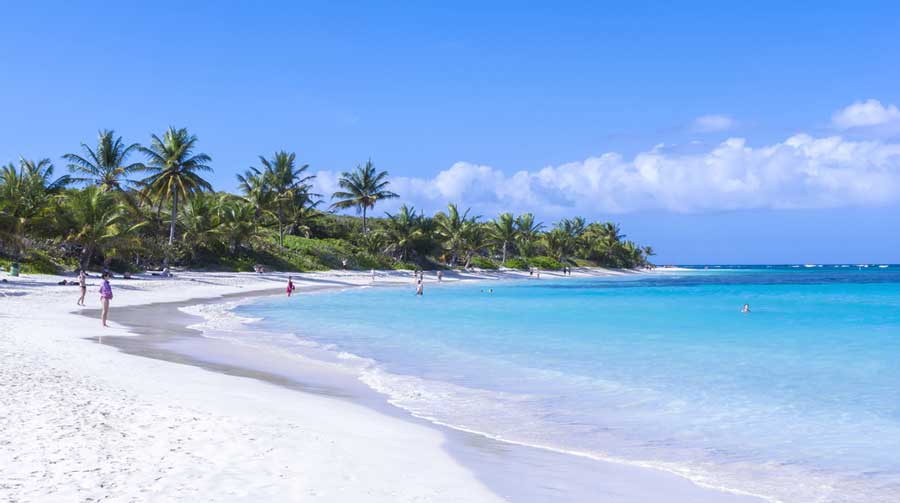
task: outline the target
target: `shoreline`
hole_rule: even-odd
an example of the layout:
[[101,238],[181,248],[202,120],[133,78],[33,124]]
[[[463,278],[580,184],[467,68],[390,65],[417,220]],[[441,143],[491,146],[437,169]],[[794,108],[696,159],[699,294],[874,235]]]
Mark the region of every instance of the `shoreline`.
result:
[[[232,379],[241,377],[276,385],[296,395],[316,395],[328,401],[338,400],[364,407],[376,414],[398,420],[408,425],[437,431],[444,440],[438,445],[465,471],[472,473],[476,480],[472,485],[490,492],[468,501],[549,501],[552,494],[555,501],[585,501],[572,486],[574,480],[581,479],[585,485],[580,490],[584,496],[594,496],[605,493],[610,501],[651,501],[664,495],[667,501],[763,501],[758,498],[738,495],[718,489],[704,488],[679,475],[655,468],[631,466],[613,461],[578,458],[576,454],[559,452],[492,439],[477,432],[468,432],[422,419],[388,403],[386,397],[370,389],[349,373],[342,375],[313,364],[311,373],[296,361],[285,362],[283,356],[273,372],[258,368],[279,359],[270,355],[260,360],[260,352],[252,350],[252,358],[235,349],[234,344],[202,336],[191,322],[195,316],[181,311],[181,307],[213,304],[283,293],[280,288],[254,284],[249,291],[234,291],[212,297],[195,297],[167,302],[138,302],[129,307],[113,308],[112,320],[122,320],[132,335],[120,333],[105,341],[123,354],[139,355],[149,359],[180,363],[182,367],[198,367]],[[364,286],[359,280],[369,274],[339,272],[311,277],[293,273],[302,295],[313,286],[318,289]],[[536,484],[549,492],[544,497],[522,486],[521,472],[530,470]],[[204,357],[198,358],[183,347],[173,347],[171,339],[188,339]],[[384,285],[411,285],[411,276],[395,272]],[[497,273],[464,277],[464,280],[498,280]],[[553,492],[553,486],[567,487],[571,492],[568,498]],[[93,313],[75,311],[81,319],[90,320]],[[448,278],[447,285],[461,280]],[[275,281],[283,281],[287,274],[282,274]],[[602,271],[588,275],[609,275]],[[498,462],[507,469],[497,469]],[[522,278],[528,275],[509,276]]]

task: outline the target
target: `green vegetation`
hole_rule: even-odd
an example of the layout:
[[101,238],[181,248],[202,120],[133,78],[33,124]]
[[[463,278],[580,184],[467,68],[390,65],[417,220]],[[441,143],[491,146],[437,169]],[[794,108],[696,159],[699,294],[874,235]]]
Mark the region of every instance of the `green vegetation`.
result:
[[[148,147],[125,142],[111,130],[100,131],[95,147],[82,143],[79,152],[62,155],[72,176],[55,177],[53,161],[23,159],[0,168],[0,267],[19,261],[23,272],[49,273],[78,268],[104,266],[120,272],[173,265],[222,270],[252,271],[259,264],[275,270],[466,268],[496,269],[500,266],[522,270],[533,268],[553,270],[572,265],[629,268],[647,266],[654,250],[626,240],[617,224],[586,221],[582,218],[564,219],[547,228],[531,214],[503,213],[489,221],[453,204],[431,217],[404,203],[396,213],[372,216],[378,201],[400,197],[390,190],[389,173],[377,169],[371,161],[342,174],[329,211],[319,209],[324,196],[312,193],[315,175],[308,175],[309,165],[298,163],[295,152],[279,151],[237,176],[239,194],[215,192],[203,175],[211,171],[211,156],[198,152],[198,138],[184,129],[169,128],[162,136],[151,135]],[[360,217],[334,214],[342,209],[355,209]],[[143,154],[143,163],[132,158]]]

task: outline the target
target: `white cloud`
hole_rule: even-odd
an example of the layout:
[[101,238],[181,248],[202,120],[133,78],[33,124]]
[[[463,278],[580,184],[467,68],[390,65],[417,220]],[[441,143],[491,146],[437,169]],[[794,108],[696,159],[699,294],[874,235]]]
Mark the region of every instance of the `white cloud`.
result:
[[879,100],[869,99],[870,100],[856,102],[834,113],[832,117],[832,125],[837,128],[843,130],[855,128],[868,128],[893,124],[900,124],[900,109],[893,105],[884,106]]
[[[702,151],[691,150],[687,152],[656,147],[629,158],[612,153],[534,171],[520,171],[510,174],[488,166],[459,162],[431,177],[394,177],[391,188],[402,196],[399,201],[386,201],[377,211],[393,210],[402,201],[429,212],[444,208],[448,202],[455,202],[481,215],[490,216],[502,211],[532,211],[545,218],[579,214],[587,216],[648,210],[688,212],[747,209],[778,209],[884,205],[900,202],[900,144],[877,141],[850,141],[837,136],[816,138],[801,133],[778,143],[753,148],[740,138],[732,138]],[[318,181],[320,193],[331,194],[335,185],[335,173],[320,172]]]
[[712,114],[714,115],[704,115],[696,118],[691,124],[691,130],[695,132],[702,133],[724,132],[732,129],[737,126],[737,121],[726,115]]

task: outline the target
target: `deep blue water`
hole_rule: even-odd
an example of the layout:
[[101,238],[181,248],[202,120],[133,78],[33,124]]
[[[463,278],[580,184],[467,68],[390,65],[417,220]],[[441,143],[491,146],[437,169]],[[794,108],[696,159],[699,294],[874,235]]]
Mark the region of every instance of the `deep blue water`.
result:
[[[279,334],[270,343],[286,346],[285,329],[298,344],[312,342],[338,352],[345,364],[358,367],[361,379],[416,415],[506,440],[588,456],[656,466],[682,474],[700,483],[758,494],[782,501],[900,502],[900,267],[828,267],[757,266],[599,279],[570,278],[433,286],[419,299],[410,288],[370,288],[266,300],[237,308],[239,314],[263,319],[258,326]],[[739,313],[743,303],[750,303],[751,314]]]

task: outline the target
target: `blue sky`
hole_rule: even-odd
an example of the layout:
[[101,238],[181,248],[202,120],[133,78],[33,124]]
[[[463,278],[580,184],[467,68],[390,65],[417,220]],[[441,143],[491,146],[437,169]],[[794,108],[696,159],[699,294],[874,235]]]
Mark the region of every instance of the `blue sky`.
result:
[[71,4],[4,2],[0,36],[0,163],[25,157],[52,157],[62,169],[61,155],[95,139],[98,128],[113,128],[128,140],[143,142],[169,125],[189,128],[214,160],[216,189],[234,190],[234,174],[256,163],[256,156],[287,148],[320,173],[321,190],[330,191],[335,175],[371,157],[378,167],[390,171],[403,198],[431,212],[453,199],[488,217],[501,210],[533,210],[546,222],[574,214],[620,221],[631,238],[655,245],[661,263],[740,262],[899,262],[900,128],[900,6],[896,3],[761,2],[725,8],[719,3],[572,3],[522,7],[521,3],[456,2],[442,6],[419,3],[237,3]]

